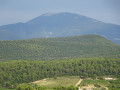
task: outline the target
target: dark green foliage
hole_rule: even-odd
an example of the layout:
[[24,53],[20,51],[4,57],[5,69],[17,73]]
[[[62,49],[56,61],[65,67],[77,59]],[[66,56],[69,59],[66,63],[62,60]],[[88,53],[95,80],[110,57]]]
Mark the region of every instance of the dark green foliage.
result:
[[7,81],[9,82],[4,82],[3,86],[9,88],[11,88],[11,82]]
[[103,80],[104,80],[103,76],[99,76],[98,79]]
[[16,89],[12,89],[4,88],[0,88],[0,90],[14,90]]
[[0,57],[1,61],[9,59],[8,60],[44,60],[63,59],[67,58],[68,59],[72,58],[95,57],[113,57],[115,58],[120,57],[120,46],[115,44],[112,42],[98,35],[85,35],[81,36],[66,37],[56,38],[48,38],[36,39],[24,40],[6,41],[0,41]]
[[[120,63],[120,59],[116,59],[98,58],[83,58],[79,59],[72,59],[66,60],[48,61],[14,61],[4,62],[0,62],[0,82],[1,86],[8,87],[10,86],[8,85],[13,85],[17,83],[19,84],[22,83],[27,83],[33,81],[34,81],[45,78],[51,77],[55,77],[69,75],[67,76],[74,75],[82,76],[86,75],[88,77],[92,77],[108,75],[119,76],[120,72],[120,67],[119,69]],[[7,84],[4,83],[8,82],[7,83]]]
[[[54,87],[53,90],[68,90],[67,87]],[[69,87],[68,86],[68,88],[69,88]]]
[[73,86],[70,86],[70,88],[69,86],[67,90],[78,90],[77,87]]
[[47,88],[45,87],[39,87],[41,86],[37,87],[36,86],[35,90],[47,90]]

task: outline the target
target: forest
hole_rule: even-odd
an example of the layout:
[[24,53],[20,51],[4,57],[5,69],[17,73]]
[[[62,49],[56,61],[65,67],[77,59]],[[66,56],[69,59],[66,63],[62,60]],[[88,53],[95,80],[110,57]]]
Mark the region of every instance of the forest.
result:
[[[120,67],[119,69],[120,63],[120,45],[118,45],[112,42],[101,36],[97,35],[94,35],[90,34],[92,35],[71,36],[67,37],[51,38],[31,39],[25,40],[12,40],[0,41],[0,87],[9,88],[15,88],[18,90],[25,90],[23,89],[19,89],[23,87],[24,86],[20,86],[20,84],[34,82],[32,81],[40,80],[46,78],[53,78],[65,76],[82,76],[83,79],[88,78],[94,79],[99,78],[101,79],[104,76],[112,76],[118,78],[120,78]],[[75,87],[69,86],[71,87],[56,87],[52,90],[63,90],[60,88],[64,88],[64,90],[77,90],[77,88]],[[41,88],[44,88],[43,90],[45,90],[45,88],[45,87],[40,87],[37,89],[36,87],[36,90],[42,90]],[[32,87],[30,86],[31,87],[25,85],[24,87],[30,88]],[[74,89],[69,89],[69,88],[73,88]],[[33,89],[29,89],[27,90],[31,90]]]
[[75,59],[63,60],[45,61],[23,61],[25,60],[16,61],[0,62],[0,85],[3,87],[8,87],[8,88],[12,86],[14,87],[22,83],[26,83],[38,80],[45,78],[55,77],[62,76],[83,76],[85,78],[89,77],[91,78],[95,78],[99,76],[107,76],[111,75],[119,78],[120,76],[120,67],[119,69],[120,63],[120,59],[102,58],[82,58],[80,59]]
[[79,36],[72,36],[68,37],[50,38],[33,39],[23,40],[16,40],[0,41],[0,60],[36,60],[49,60],[64,59],[81,58],[98,57],[120,57],[120,45],[118,45],[112,42],[101,36],[97,35],[83,35]]

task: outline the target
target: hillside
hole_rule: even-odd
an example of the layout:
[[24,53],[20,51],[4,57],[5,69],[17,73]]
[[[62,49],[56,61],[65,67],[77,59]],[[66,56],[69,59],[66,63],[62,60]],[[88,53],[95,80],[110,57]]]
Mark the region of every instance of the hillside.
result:
[[0,40],[7,40],[7,39],[11,40],[15,40],[22,39],[20,37],[10,32],[4,30],[0,30]]
[[101,36],[97,35],[83,35],[79,36],[64,37],[54,38],[48,38],[34,39],[24,40],[0,41],[0,58],[1,60],[5,59],[12,60],[46,60],[57,59],[74,58],[91,57],[113,57],[111,56],[116,57],[120,56],[120,46],[108,40]]
[[[120,43],[120,25],[118,25],[107,23],[102,22],[89,17],[83,16],[75,13],[61,12],[63,13],[46,14],[44,14],[32,19],[25,23],[18,23],[12,24],[1,26],[0,25],[0,29],[8,33],[6,33],[0,32],[4,37],[5,38],[1,38],[0,36],[0,40],[10,40],[12,39],[7,36],[10,36],[12,32],[13,37],[12,40],[21,39],[42,38],[40,37],[54,37],[73,36],[80,35],[91,34],[95,34],[93,33],[99,34],[106,37],[106,38],[115,42],[116,43]],[[7,34],[9,33],[10,35]]]

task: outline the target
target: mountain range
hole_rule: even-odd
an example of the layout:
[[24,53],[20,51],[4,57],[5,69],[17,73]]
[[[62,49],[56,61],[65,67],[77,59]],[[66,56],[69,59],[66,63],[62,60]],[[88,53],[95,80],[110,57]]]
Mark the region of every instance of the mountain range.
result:
[[74,13],[63,12],[61,13],[47,13],[33,19],[25,23],[18,23],[6,25],[0,26],[0,40],[11,40],[28,39],[34,38],[49,37],[59,37],[74,36],[78,35],[93,34],[98,34],[103,36],[110,40],[111,40],[116,43],[120,44],[120,25],[111,24],[109,23],[105,23],[101,21],[91,18]]

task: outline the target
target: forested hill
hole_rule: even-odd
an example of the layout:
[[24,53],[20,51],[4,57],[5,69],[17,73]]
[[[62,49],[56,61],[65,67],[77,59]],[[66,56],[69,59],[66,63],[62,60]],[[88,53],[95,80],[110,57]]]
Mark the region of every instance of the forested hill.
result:
[[120,46],[108,40],[101,36],[97,35],[82,35],[80,36],[72,36],[68,37],[50,38],[33,39],[25,40],[18,40],[4,41],[0,41],[0,59],[2,60],[6,59],[5,60],[9,59],[8,60],[43,60],[54,59],[71,58],[96,57],[102,57],[100,56],[106,57],[107,55],[107,57],[111,56],[115,57],[120,56]]

